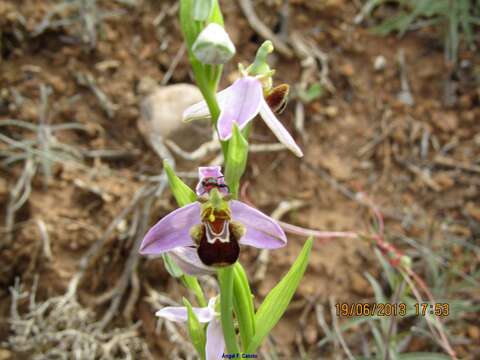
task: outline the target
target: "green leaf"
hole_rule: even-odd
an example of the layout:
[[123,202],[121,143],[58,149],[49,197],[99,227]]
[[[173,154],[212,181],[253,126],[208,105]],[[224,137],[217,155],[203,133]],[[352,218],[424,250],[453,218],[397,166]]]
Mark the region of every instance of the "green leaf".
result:
[[308,89],[306,91],[302,91],[299,95],[301,99],[304,103],[309,103],[317,99],[322,97],[325,93],[325,89],[323,87],[321,83],[315,83],[310,85]]
[[196,0],[180,0],[180,7],[179,11],[180,15],[180,26],[185,38],[185,42],[187,43],[187,47],[190,53],[193,44],[198,35],[201,31],[202,27],[201,23],[197,21],[194,21],[193,14],[194,4],[192,3]]
[[254,313],[253,298],[245,271],[240,263],[236,262],[233,267],[234,276],[233,281],[233,304],[235,313],[238,319],[241,340],[242,340],[243,349],[246,350],[250,341],[253,337],[255,332],[255,324]]
[[391,289],[395,289],[396,286],[398,281],[397,282],[398,277],[394,270],[390,264],[385,258],[383,254],[376,247],[374,250],[375,254],[380,262],[383,269],[383,271],[387,278]]
[[194,2],[193,9],[193,19],[196,21],[203,21],[207,20],[211,12],[214,2],[214,0],[197,0]]
[[411,352],[413,353],[408,353],[399,355],[397,358],[399,360],[447,360],[451,358],[441,353],[421,352]]
[[369,273],[365,272],[364,274],[367,279],[370,283],[374,291],[376,303],[386,303],[386,299],[385,295],[381,286],[374,277],[372,277]]
[[412,16],[402,11],[398,14],[392,17],[385,20],[379,25],[373,28],[373,32],[377,33],[380,35],[385,36],[394,31],[398,31],[402,35],[407,29],[410,25],[413,20]]
[[[385,346],[388,346],[388,344],[385,344],[385,341],[382,335],[380,330],[377,326],[376,322],[371,322],[370,325],[370,329],[373,335],[373,338],[377,348],[377,353],[382,354],[386,353],[385,352]],[[382,322],[382,320],[379,321]]]
[[205,330],[203,326],[199,321],[193,310],[191,305],[187,299],[183,297],[183,302],[187,309],[188,315],[188,327],[189,333],[192,343],[197,351],[202,360],[206,358],[205,350],[206,338],[205,334]]
[[193,292],[195,296],[200,307],[207,307],[207,304],[208,305],[202,290],[197,278],[193,276],[184,273],[181,279],[185,287]]
[[221,323],[227,351],[232,354],[239,353],[233,319],[233,266],[219,268],[217,273],[220,290]]
[[255,334],[251,341],[246,353],[254,353],[263,340],[280,319],[286,310],[303,276],[307,266],[313,242],[311,236],[305,243],[299,255],[286,275],[282,279],[269,293],[263,302],[255,315]]
[[[342,325],[341,325],[339,329],[341,334],[342,333],[352,328],[356,328],[361,324],[376,320],[380,320],[384,317],[383,316],[374,315],[370,316],[360,317],[353,318],[349,320]],[[324,346],[326,344],[336,339],[337,334],[335,332],[331,332],[331,333],[327,335],[318,342],[317,345],[320,348]]]
[[247,161],[248,151],[248,143],[241,133],[236,123],[233,124],[233,134],[228,143],[228,150],[225,168],[225,179],[230,189],[230,191],[235,199],[238,197],[239,182],[245,170]]
[[163,253],[162,256],[163,262],[164,260],[164,265],[167,271],[172,277],[177,278],[181,277],[183,274],[183,272],[174,261],[167,253]]
[[222,14],[217,0],[214,0],[213,7],[210,15],[209,22],[210,22],[216,23],[222,26],[224,25],[223,15]]
[[188,204],[195,202],[197,198],[196,194],[176,175],[174,171],[171,167],[166,160],[163,163],[165,172],[166,172],[170,188],[179,206],[182,207]]

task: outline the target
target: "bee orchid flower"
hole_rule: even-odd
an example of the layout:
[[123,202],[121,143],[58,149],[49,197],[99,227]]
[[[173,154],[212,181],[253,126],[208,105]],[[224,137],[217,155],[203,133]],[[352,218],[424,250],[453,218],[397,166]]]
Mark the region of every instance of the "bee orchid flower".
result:
[[284,246],[287,241],[285,233],[273,219],[240,201],[229,199],[228,188],[224,182],[220,167],[200,167],[199,172],[199,182],[197,189],[198,201],[192,203],[175,210],[164,217],[149,230],[145,236],[140,247],[140,254],[158,254],[169,252],[179,265],[185,272],[193,274],[207,273],[214,271],[214,267],[231,265],[238,259],[240,250],[239,245],[247,245],[259,248],[274,249]]
[[[207,307],[202,308],[192,307],[192,309],[200,323],[208,323],[206,335],[206,341],[205,352],[207,360],[216,360],[222,358],[225,348],[225,343],[221,323],[219,319],[219,314],[216,313],[215,308],[217,298],[215,297],[210,299]],[[162,317],[168,320],[178,322],[187,322],[188,318],[188,311],[186,307],[166,307],[156,312],[156,316]]]
[[[232,85],[217,93],[217,99],[221,112],[218,119],[217,126],[219,137],[223,142],[230,139],[232,135],[234,122],[238,125],[239,129],[243,129],[258,113],[266,124],[282,144],[283,144],[297,156],[302,157],[303,153],[290,134],[276,116],[269,105],[270,99],[275,98],[277,94],[269,94],[265,99],[262,83],[260,77],[249,76],[245,76],[235,81]],[[184,112],[183,117],[184,121],[188,121],[205,118],[209,118],[209,110],[205,101],[189,106]],[[285,85],[272,89],[277,89],[285,95],[289,88]]]

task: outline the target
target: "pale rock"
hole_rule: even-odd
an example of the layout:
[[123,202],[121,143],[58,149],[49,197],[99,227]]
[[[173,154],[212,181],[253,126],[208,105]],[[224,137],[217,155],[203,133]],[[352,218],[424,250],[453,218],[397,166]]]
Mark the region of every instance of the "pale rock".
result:
[[480,329],[478,326],[470,325],[467,329],[467,333],[470,338],[475,340],[479,340],[480,338]]
[[338,107],[334,106],[330,105],[332,106],[327,106],[324,111],[328,118],[334,118],[338,115],[339,111]]
[[466,206],[465,205],[465,209],[468,215],[473,218],[477,221],[480,222],[480,206],[475,205],[473,202],[468,202]]
[[0,360],[8,360],[13,359],[13,355],[12,352],[6,349],[2,348],[0,348]]
[[361,296],[370,296],[372,293],[372,289],[369,283],[364,276],[363,276],[357,272],[352,272],[350,275],[350,282],[352,290],[356,293]]
[[176,84],[168,86],[157,87],[141,102],[141,117],[138,124],[139,130],[145,137],[150,138],[150,136],[155,135],[164,139],[169,137],[175,132],[187,126],[182,120],[182,115],[185,109],[191,105],[200,101],[203,99],[201,93],[197,87],[190,84]]
[[455,131],[458,127],[458,123],[459,121],[458,117],[456,113],[452,111],[439,111],[433,113],[432,116],[433,124],[440,130],[447,133],[451,133]]
[[386,59],[384,56],[380,55],[378,56],[376,56],[374,60],[374,70],[378,72],[382,71],[385,69],[386,65]]
[[154,92],[158,85],[157,81],[153,78],[149,76],[145,76],[141,78],[140,79],[136,88],[138,94],[142,96],[144,96]]

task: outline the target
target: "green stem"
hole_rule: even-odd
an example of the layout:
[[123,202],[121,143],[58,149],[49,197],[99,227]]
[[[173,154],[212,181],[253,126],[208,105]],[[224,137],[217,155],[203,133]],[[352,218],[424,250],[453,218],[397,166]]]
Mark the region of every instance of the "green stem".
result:
[[187,288],[193,292],[197,300],[199,306],[202,307],[207,307],[208,304],[206,300],[202,289],[196,277],[189,275],[185,274],[183,275],[182,275],[181,279],[185,286]]
[[234,326],[233,317],[233,269],[232,265],[218,270],[218,277],[220,288],[221,321],[227,350],[230,354],[235,354],[239,353]]
[[[216,97],[216,86],[208,89],[202,92],[210,112],[212,121],[212,125],[218,134],[217,125],[217,121],[221,111],[218,104]],[[221,146],[224,159],[227,159],[228,147],[228,142],[221,141]]]
[[248,348],[250,340],[254,337],[255,331],[254,310],[252,294],[249,286],[248,279],[242,266],[238,261],[233,265],[234,275],[234,283],[233,287],[234,297],[234,306],[235,314],[237,315],[242,343],[243,351]]
[[[213,127],[218,134],[217,126],[217,122],[221,111],[216,98],[216,91],[223,67],[219,66],[215,67],[214,70],[207,72],[206,68],[191,55],[190,60],[196,82],[206,102],[210,112]],[[221,146],[224,159],[227,159],[228,146],[228,142],[221,141]]]

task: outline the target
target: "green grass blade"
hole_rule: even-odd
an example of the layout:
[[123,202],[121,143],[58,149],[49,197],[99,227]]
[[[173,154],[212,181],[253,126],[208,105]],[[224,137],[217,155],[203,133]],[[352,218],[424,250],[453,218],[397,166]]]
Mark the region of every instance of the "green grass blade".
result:
[[193,311],[191,305],[187,299],[183,298],[183,302],[187,309],[188,315],[188,327],[189,333],[192,343],[197,351],[202,360],[206,358],[205,349],[206,340],[205,331],[203,325],[199,321],[197,317]]
[[174,171],[171,167],[166,160],[163,163],[165,172],[167,176],[170,188],[179,206],[182,207],[190,203],[195,202],[197,197],[195,193],[176,175]]
[[247,350],[248,353],[254,353],[263,340],[280,319],[286,310],[303,276],[307,266],[313,242],[313,238],[309,238],[305,243],[299,255],[286,275],[282,279],[269,293],[259,308],[255,316],[255,335],[251,341]]

